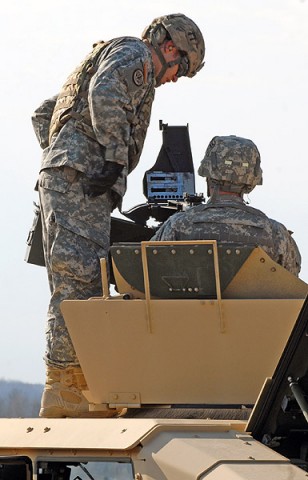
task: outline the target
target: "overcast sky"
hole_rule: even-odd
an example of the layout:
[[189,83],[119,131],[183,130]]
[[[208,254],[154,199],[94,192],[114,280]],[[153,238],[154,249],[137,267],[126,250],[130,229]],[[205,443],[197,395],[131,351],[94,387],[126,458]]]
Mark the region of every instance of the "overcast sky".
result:
[[[299,0],[176,0],[148,2],[137,0],[114,0],[110,2],[94,0],[54,0],[50,2],[39,0],[2,2],[0,23],[1,51],[1,143],[2,147],[0,203],[2,227],[0,241],[1,263],[1,327],[0,378],[37,382],[44,382],[44,328],[49,295],[45,269],[24,263],[25,242],[33,217],[32,202],[38,200],[33,188],[38,175],[41,153],[32,129],[31,114],[41,101],[57,92],[67,76],[90,50],[94,41],[124,35],[140,36],[145,26],[159,15],[182,12],[194,19],[204,34],[207,49],[205,68],[193,79],[180,79],[177,84],[163,86],[157,90],[150,126],[139,166],[129,178],[124,210],[144,201],[141,182],[145,170],[153,165],[161,145],[161,133],[158,128],[160,118],[171,125],[188,125],[196,172],[207,145],[213,136],[233,134],[253,139],[260,150],[264,175],[264,185],[256,188],[249,196],[252,205],[284,224],[292,231],[302,254],[302,279],[308,282],[307,167],[308,57],[308,2]],[[204,191],[204,179],[196,178],[197,192]]]

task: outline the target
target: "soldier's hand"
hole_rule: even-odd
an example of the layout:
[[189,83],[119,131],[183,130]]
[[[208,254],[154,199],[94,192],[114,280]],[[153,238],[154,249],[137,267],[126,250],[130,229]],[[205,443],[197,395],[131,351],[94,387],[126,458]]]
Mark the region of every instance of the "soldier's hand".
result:
[[114,183],[115,183],[123,168],[123,165],[118,164],[113,162],[105,162],[102,172],[98,174],[88,177],[88,181],[84,188],[84,192],[90,197],[95,197],[104,194],[107,190],[111,188]]

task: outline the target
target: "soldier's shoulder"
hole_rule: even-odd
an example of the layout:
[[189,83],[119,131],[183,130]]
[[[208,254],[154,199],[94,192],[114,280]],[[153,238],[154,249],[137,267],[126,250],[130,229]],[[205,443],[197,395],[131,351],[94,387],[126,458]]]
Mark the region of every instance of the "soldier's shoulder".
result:
[[179,224],[188,223],[190,223],[194,218],[198,218],[200,214],[200,206],[194,206],[192,207],[191,207],[186,210],[178,212],[172,215],[168,220],[169,223],[174,227]]
[[120,37],[111,41],[107,51],[104,54],[102,58],[102,62],[105,63],[105,67],[117,70],[119,75],[126,83],[130,91],[135,91],[147,85],[153,81],[153,65],[150,51],[143,41],[134,37]]
[[287,230],[286,226],[277,220],[270,218],[268,218],[268,219],[272,226],[276,231],[279,231],[285,233],[289,235],[292,233]]

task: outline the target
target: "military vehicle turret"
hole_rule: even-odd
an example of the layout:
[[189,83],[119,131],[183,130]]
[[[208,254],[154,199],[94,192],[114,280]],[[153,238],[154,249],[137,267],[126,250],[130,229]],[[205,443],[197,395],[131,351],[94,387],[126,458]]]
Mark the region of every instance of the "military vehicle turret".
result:
[[146,224],[150,216],[161,222],[176,211],[203,200],[202,196],[195,195],[194,176],[187,127],[170,127],[162,123],[163,145],[155,165],[145,176],[144,187],[148,202],[124,213],[128,219],[113,219],[110,280],[115,286],[111,292],[106,261],[102,260],[102,296],[86,300],[70,300],[62,302],[62,311],[88,384],[86,395],[92,412],[111,408],[127,408],[127,413],[120,418],[92,419],[0,419],[0,479],[29,480],[78,480],[91,479],[182,480],[194,479],[227,480],[244,479],[299,480],[308,478],[308,409],[307,405],[308,383],[308,321],[307,284],[277,264],[258,246],[220,244],[215,241],[156,242],[150,240],[154,229]]

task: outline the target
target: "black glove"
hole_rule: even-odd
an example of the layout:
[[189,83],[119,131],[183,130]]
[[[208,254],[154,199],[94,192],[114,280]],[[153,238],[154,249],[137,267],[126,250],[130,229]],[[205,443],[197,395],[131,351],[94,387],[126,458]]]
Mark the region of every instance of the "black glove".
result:
[[98,174],[88,177],[88,181],[84,186],[84,193],[91,197],[95,197],[103,194],[115,183],[124,166],[113,162],[106,161],[103,168],[102,173]]

